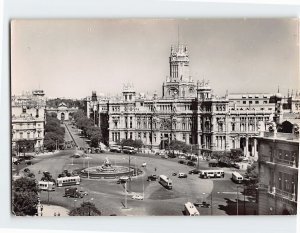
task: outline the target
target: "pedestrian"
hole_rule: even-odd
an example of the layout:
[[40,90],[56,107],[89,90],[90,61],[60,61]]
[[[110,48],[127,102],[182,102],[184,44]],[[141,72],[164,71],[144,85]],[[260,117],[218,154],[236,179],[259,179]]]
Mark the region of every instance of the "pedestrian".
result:
[[54,212],[54,216],[56,216],[56,212]]
[[58,212],[57,216],[60,216],[60,213]]

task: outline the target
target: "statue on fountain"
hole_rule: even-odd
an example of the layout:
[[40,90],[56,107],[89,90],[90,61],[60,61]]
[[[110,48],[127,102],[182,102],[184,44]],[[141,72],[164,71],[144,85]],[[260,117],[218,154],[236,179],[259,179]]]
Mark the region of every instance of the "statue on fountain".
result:
[[112,166],[107,156],[104,163],[105,168],[106,167],[111,167]]

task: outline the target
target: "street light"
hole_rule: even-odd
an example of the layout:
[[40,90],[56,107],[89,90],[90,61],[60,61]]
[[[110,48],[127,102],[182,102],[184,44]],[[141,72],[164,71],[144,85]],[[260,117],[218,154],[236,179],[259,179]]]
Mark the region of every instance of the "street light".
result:
[[76,204],[77,200],[76,198],[74,201],[74,210],[76,208]]
[[89,210],[89,216],[92,216],[90,214],[90,210],[91,204],[93,200],[93,198],[91,198],[90,201],[91,201],[89,205],[88,204]]

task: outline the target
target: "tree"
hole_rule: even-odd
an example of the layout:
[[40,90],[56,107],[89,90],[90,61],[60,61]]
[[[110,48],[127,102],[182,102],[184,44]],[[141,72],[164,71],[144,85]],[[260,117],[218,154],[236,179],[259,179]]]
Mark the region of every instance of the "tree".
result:
[[167,144],[167,148],[171,148],[169,149],[172,150],[182,151],[183,153],[190,152],[191,149],[189,145],[188,145],[184,142],[176,140],[172,140],[168,146]]
[[120,142],[120,143],[122,147],[125,146],[129,146],[134,147],[139,149],[143,147],[143,142],[140,140],[124,139]]
[[101,211],[96,208],[94,203],[88,202],[83,202],[80,207],[75,208],[70,211],[69,214],[71,216],[101,216]]
[[36,180],[27,177],[23,177],[13,181],[12,188],[12,197],[13,213],[18,216],[25,216],[27,215],[32,216],[36,215],[37,211],[38,197],[38,187],[36,181]]
[[34,142],[30,140],[19,140],[21,141],[17,141],[17,143],[19,150],[19,151],[17,152],[22,153],[33,151],[34,147]]
[[55,184],[55,180],[49,172],[43,172],[43,175],[41,179],[43,181],[47,181],[54,182]]
[[241,158],[243,155],[243,150],[239,148],[237,149],[231,149],[229,156],[232,161],[237,162],[239,162],[243,159]]
[[51,151],[55,150],[58,145],[63,143],[64,141],[65,128],[60,126],[60,123],[58,119],[48,114],[47,117],[47,122],[45,126],[45,131],[44,146],[47,150]]

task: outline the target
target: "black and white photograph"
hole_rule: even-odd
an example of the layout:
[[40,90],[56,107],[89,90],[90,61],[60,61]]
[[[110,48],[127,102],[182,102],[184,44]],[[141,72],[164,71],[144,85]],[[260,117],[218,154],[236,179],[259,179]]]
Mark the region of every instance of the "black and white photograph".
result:
[[11,156],[11,215],[45,217],[90,216],[209,216],[297,215],[300,110],[299,67],[299,18],[132,18],[104,19],[13,19],[10,24],[10,118]]

